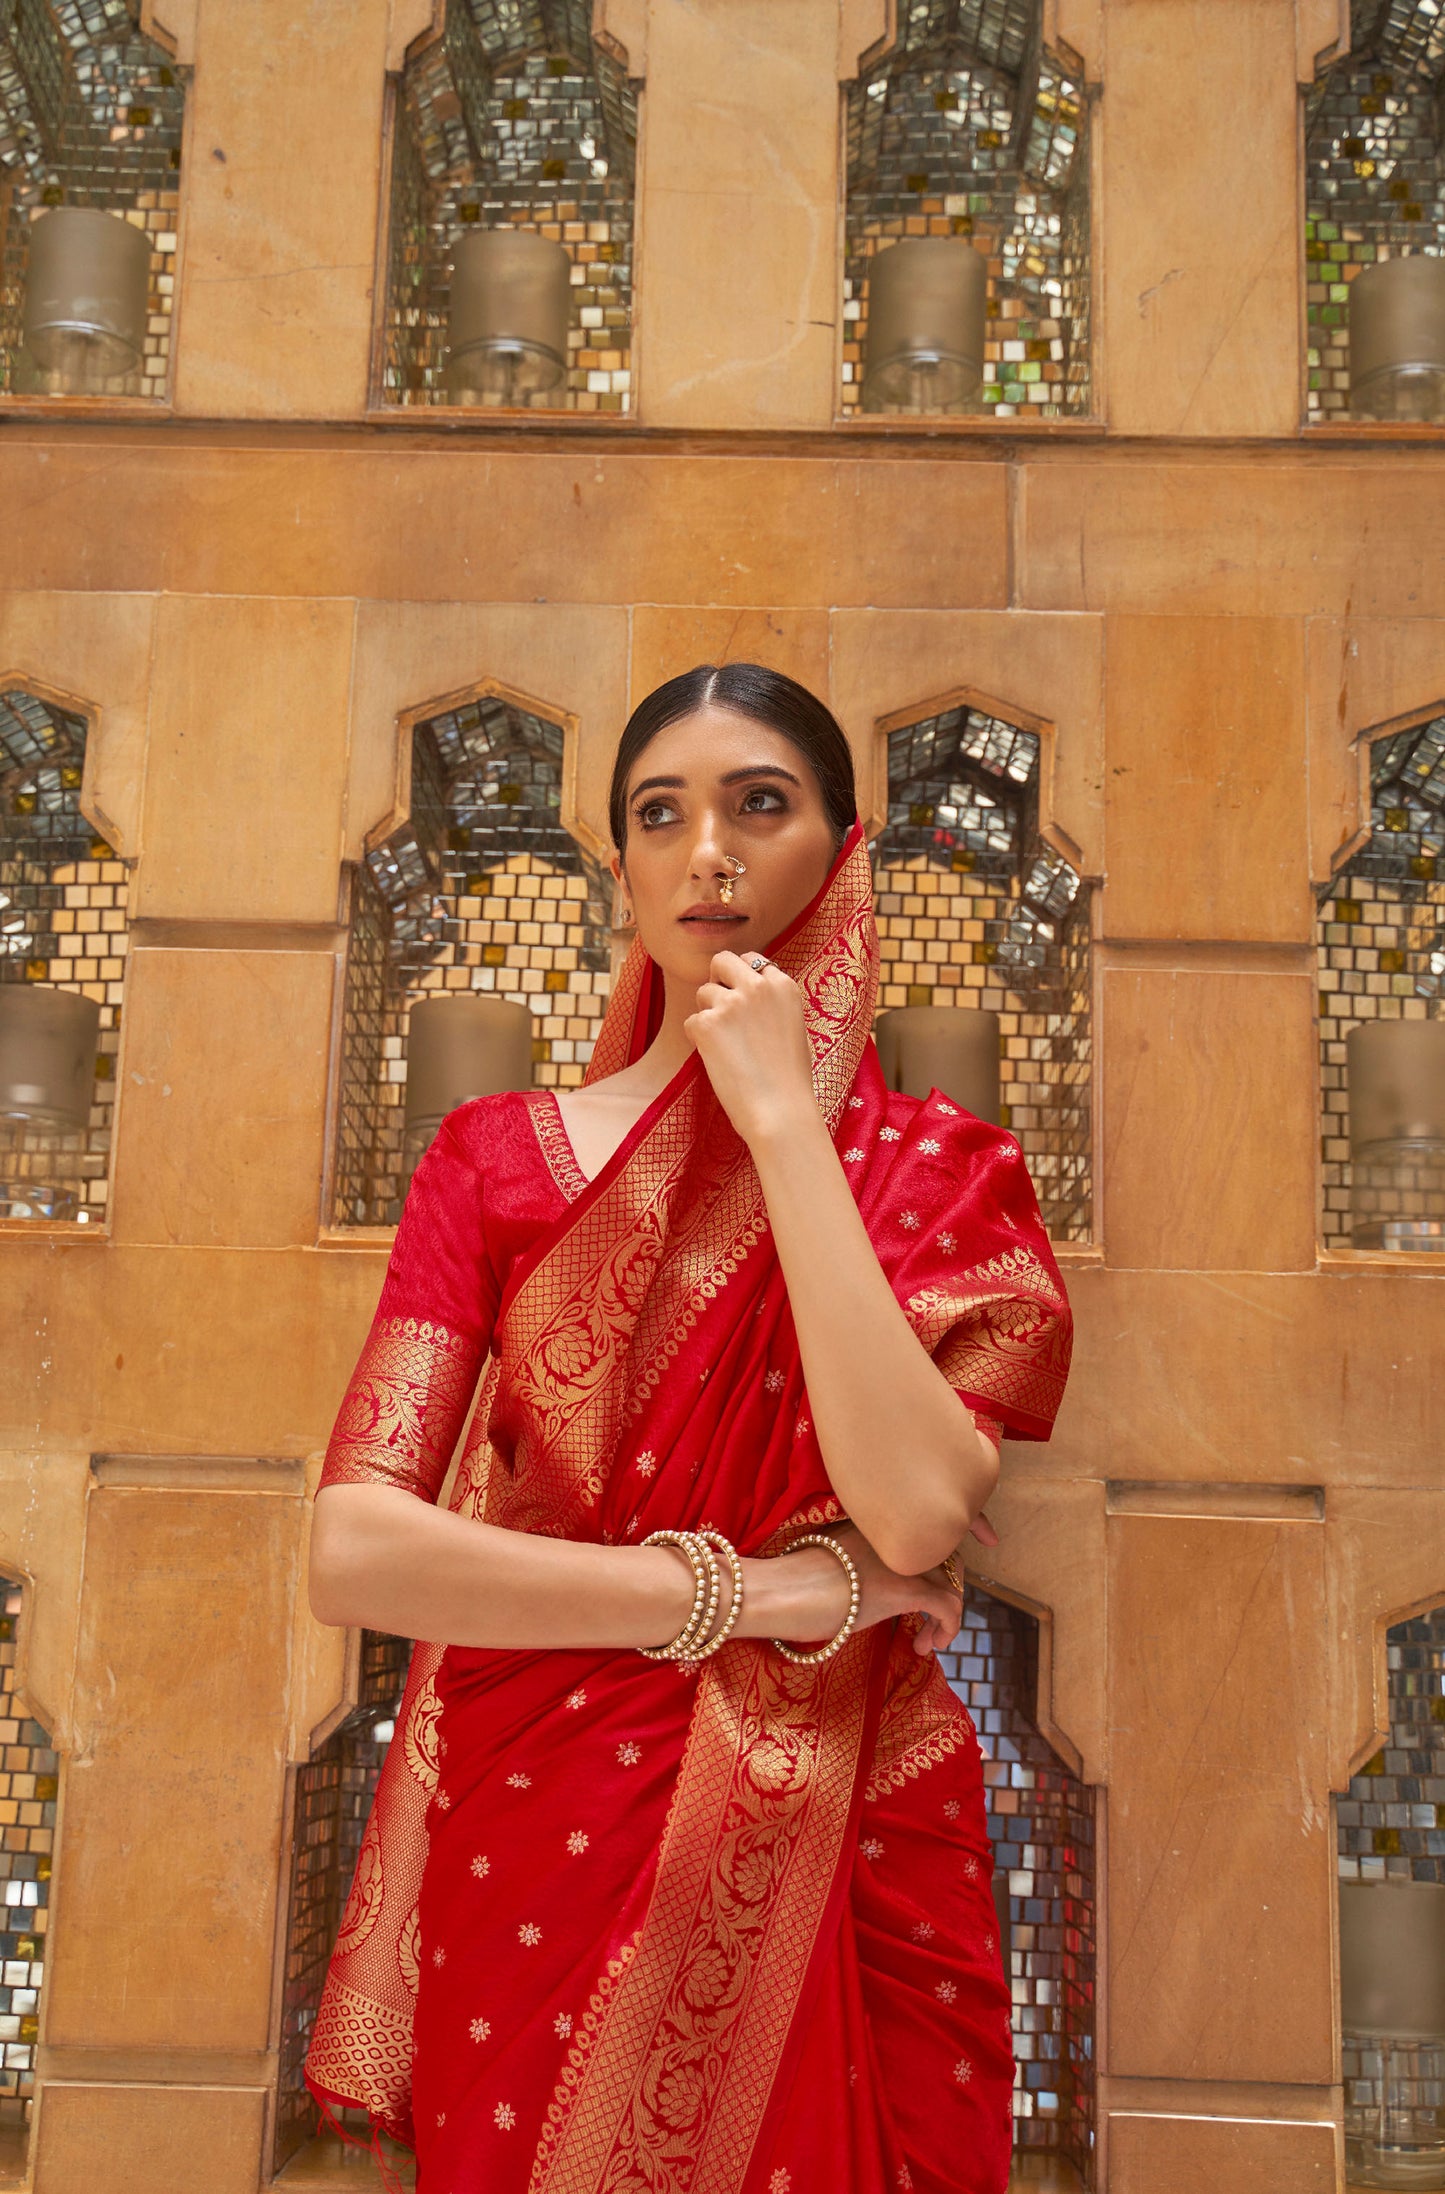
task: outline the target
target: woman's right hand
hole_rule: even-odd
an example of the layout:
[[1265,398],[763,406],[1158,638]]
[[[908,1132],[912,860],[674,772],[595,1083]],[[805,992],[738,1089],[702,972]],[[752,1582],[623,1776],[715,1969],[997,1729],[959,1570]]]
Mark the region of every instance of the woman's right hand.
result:
[[[849,1607],[849,1580],[842,1564],[822,1547],[804,1547],[795,1552],[745,1563],[744,1619],[739,1628],[740,1635],[771,1635],[801,1647],[826,1642],[841,1627]],[[909,1577],[890,1570],[855,1525],[843,1524],[827,1529],[853,1562],[859,1578],[860,1602],[855,1630],[897,1617],[914,1618],[914,1651],[921,1655],[947,1648],[961,1628],[962,1600],[937,1570]],[[747,1620],[749,1597],[762,1600],[765,1588],[770,1607],[765,1623]]]

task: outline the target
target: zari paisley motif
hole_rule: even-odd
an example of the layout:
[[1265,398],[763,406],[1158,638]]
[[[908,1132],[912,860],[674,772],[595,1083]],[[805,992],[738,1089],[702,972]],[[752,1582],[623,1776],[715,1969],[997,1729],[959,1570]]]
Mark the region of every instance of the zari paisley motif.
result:
[[742,2185],[814,1940],[815,1917],[844,1852],[879,1634],[857,1636],[831,1662],[805,1669],[767,1655],[721,1656],[705,1664],[641,1946],[612,1997],[595,2042],[576,2051],[551,2106],[529,2194],[643,2194],[672,2184],[679,2157],[689,2158],[689,2194],[733,2194]]
[[1057,1411],[1068,1375],[1070,1338],[1063,1297],[1039,1258],[1028,1248],[1019,1246],[962,1275],[956,1283],[926,1288],[908,1298],[907,1311],[916,1332],[951,1385],[962,1391],[1049,1422]]
[[473,1345],[444,1326],[404,1316],[383,1320],[368,1338],[334,1428],[326,1459],[326,1483],[387,1483],[434,1500],[449,1462],[456,1416],[469,1400],[474,1372]]
[[894,1640],[889,1671],[890,1678],[864,1798],[872,1802],[904,1784],[973,1738],[975,1725],[948,1683],[934,1655],[917,1655],[907,1632],[901,1629]]

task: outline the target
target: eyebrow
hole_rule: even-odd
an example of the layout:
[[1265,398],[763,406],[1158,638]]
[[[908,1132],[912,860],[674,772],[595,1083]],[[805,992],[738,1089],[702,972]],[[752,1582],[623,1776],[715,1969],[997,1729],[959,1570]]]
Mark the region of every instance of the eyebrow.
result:
[[[746,766],[727,773],[719,781],[722,785],[729,786],[747,780],[768,777],[781,779],[796,786],[801,786],[801,780],[793,773],[778,765],[759,764]],[[684,789],[686,780],[678,776],[656,776],[640,782],[632,791],[630,799],[635,800],[645,792],[657,789]]]

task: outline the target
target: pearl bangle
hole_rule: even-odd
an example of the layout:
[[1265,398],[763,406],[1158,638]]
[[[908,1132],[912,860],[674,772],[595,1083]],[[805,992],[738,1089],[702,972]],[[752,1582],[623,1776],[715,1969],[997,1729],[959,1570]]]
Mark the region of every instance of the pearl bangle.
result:
[[683,1552],[691,1563],[695,1579],[695,1595],[692,1610],[676,1637],[669,1644],[657,1648],[639,1647],[639,1651],[649,1658],[683,1660],[692,1659],[694,1645],[711,1630],[721,1592],[721,1573],[715,1556],[701,1535],[694,1532],[659,1530],[643,1541],[643,1545],[671,1545]]
[[775,1638],[770,1641],[774,1648],[791,1661],[800,1665],[818,1665],[837,1653],[853,1631],[859,1610],[861,1593],[858,1572],[850,1556],[835,1540],[825,1534],[808,1534],[795,1539],[782,1551],[786,1554],[809,1545],[825,1547],[841,1562],[849,1578],[850,1590],[850,1604],[846,1618],[835,1636],[825,1646],[809,1651],[800,1651]]

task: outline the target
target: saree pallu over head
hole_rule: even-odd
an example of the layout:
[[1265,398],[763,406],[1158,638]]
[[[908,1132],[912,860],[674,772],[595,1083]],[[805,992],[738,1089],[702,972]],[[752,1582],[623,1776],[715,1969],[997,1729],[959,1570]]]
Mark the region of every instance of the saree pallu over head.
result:
[[[412,1317],[373,1331],[334,1435],[322,1484],[372,1478],[435,1496],[484,1348],[492,1351],[450,1497],[453,1509],[519,1531],[626,1546],[663,1526],[717,1527],[746,1555],[777,1552],[800,1532],[843,1519],[815,1437],[787,1298],[756,1170],[694,1054],[559,1221],[504,1274],[468,1334]],[[643,1925],[584,1983],[592,2005],[566,2053],[534,2147],[531,2194],[608,2194],[685,2186],[691,2194],[753,2194],[771,2119],[806,2030],[811,1991],[840,1920],[865,1788],[932,1741],[947,1688],[933,1658],[895,1652],[899,1625],[875,1625],[816,1668],[794,1665],[762,1641],[731,1640],[690,1678],[635,1654],[591,1656],[587,1694],[595,1705],[609,1686],[692,1687],[664,1821],[638,1814],[636,1868],[650,1879]],[[816,1095],[878,1257],[923,1345],[986,1430],[1047,1438],[1068,1370],[1071,1318],[1017,1143],[935,1094],[921,1104],[887,1093],[870,1037],[879,968],[868,852],[856,823],[817,897],[771,950],[803,994]],[[365,1838],[307,2062],[317,2095],[364,2106],[392,2133],[410,2139],[413,2018],[422,1957],[417,1906],[439,1801],[438,1679],[443,1649],[420,1644]],[[637,942],[621,969],[588,1073],[593,1081],[641,1056],[661,1019],[662,977]],[[446,1663],[523,1694],[549,1656],[451,1652]],[[577,1719],[560,1711],[554,1738],[566,1744]]]

